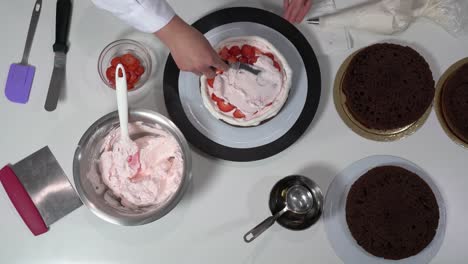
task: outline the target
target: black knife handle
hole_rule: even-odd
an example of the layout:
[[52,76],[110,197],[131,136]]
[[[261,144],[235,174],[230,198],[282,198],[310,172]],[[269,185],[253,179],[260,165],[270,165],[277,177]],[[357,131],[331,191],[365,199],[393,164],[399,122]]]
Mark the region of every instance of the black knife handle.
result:
[[53,52],[62,52],[67,53],[68,49],[67,43],[68,39],[69,28],[71,16],[71,0],[58,0],[56,7],[56,38],[55,42],[53,46]]

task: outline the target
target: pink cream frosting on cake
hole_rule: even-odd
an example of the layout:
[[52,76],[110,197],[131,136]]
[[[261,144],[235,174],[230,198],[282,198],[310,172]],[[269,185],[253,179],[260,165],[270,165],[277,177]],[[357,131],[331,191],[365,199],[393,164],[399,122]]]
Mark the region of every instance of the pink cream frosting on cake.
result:
[[[275,61],[263,54],[257,54],[257,61],[250,67],[262,71],[257,75],[242,69],[237,70],[232,68],[216,76],[212,88],[207,83],[207,77],[201,76],[201,92],[203,100],[205,106],[212,115],[230,124],[240,126],[255,126],[259,124],[263,121],[271,118],[277,115],[286,102],[291,85],[292,71],[285,59],[269,42],[262,38],[250,36],[231,38],[227,39],[218,44],[215,48],[220,49],[224,47],[240,46],[247,44],[252,46],[264,53],[269,53],[273,54]],[[214,100],[212,98],[213,94],[217,97],[236,107],[232,111],[226,112],[221,111]],[[242,118],[236,118],[233,113],[237,110],[239,110],[246,116]],[[277,60],[281,70],[278,70],[274,63]]]

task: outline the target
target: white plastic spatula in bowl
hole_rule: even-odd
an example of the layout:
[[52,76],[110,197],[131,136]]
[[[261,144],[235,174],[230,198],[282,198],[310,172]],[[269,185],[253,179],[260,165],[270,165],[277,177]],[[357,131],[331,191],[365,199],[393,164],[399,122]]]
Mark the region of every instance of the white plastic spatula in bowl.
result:
[[113,147],[115,152],[117,151],[123,155],[126,159],[130,168],[131,179],[138,176],[140,169],[139,152],[139,148],[137,144],[130,139],[128,128],[128,111],[127,90],[127,86],[126,75],[125,70],[122,64],[118,64],[116,68],[115,78],[116,84],[116,90],[118,111],[121,133],[120,140],[115,143]]

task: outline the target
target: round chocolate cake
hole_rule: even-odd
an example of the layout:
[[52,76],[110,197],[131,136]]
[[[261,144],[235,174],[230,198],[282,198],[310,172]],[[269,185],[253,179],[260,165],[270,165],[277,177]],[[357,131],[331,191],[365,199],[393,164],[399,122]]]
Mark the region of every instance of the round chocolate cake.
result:
[[354,118],[366,128],[378,130],[392,130],[402,128],[415,122],[422,117],[432,102],[435,94],[435,85],[429,65],[420,54],[411,48],[393,44],[376,44],[360,50],[352,59],[345,73],[342,84],[342,90],[346,97],[346,106]]
[[427,183],[417,175],[403,168],[394,166],[383,166],[372,169],[359,178],[352,186],[349,192],[346,203],[346,219],[350,232],[359,245],[372,255],[395,260],[406,258],[417,254],[430,244],[435,235],[439,220],[439,208],[435,196]]
[[459,138],[466,143],[468,143],[468,64],[466,64],[461,67],[448,78],[443,88],[441,104],[445,119],[450,130]]

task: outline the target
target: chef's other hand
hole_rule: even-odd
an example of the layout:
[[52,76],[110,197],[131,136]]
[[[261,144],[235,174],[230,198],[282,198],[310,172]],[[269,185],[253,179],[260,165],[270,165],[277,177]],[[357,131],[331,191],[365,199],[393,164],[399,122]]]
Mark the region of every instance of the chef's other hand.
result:
[[224,70],[228,70],[228,66],[221,59],[204,36],[197,30],[186,23],[180,18],[178,16],[174,16],[174,18],[164,27],[154,34],[170,49],[172,56],[180,70],[192,72],[198,75],[204,74],[208,78],[214,78],[216,75],[213,68]]
[[303,19],[310,9],[312,4],[312,0],[283,0],[284,4],[283,3],[284,13],[283,17],[287,20],[292,23],[298,23],[302,22]]

